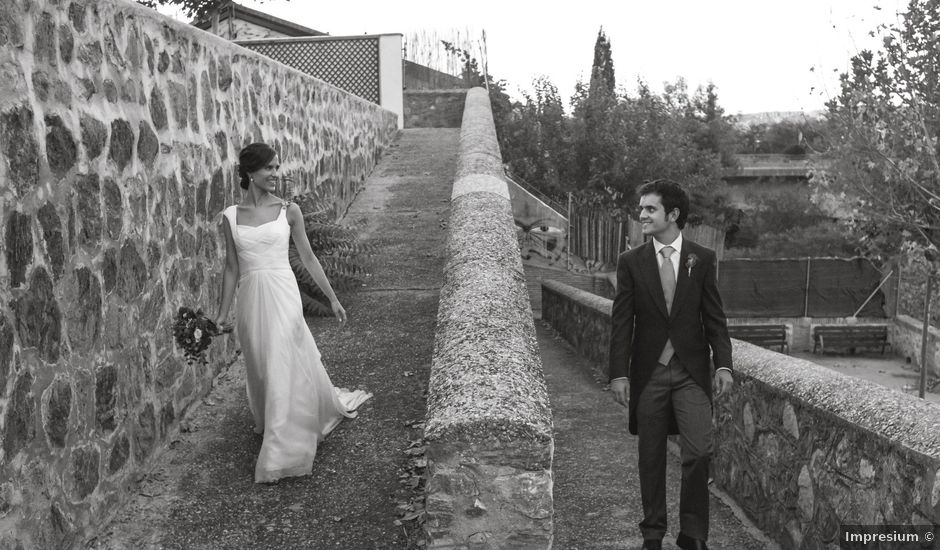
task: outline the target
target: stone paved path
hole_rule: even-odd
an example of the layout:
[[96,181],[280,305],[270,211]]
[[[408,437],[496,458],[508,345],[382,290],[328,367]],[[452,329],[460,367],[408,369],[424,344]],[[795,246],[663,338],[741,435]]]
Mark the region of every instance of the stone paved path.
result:
[[382,159],[343,221],[359,225],[363,239],[377,246],[371,277],[364,288],[343,298],[350,320],[342,329],[330,318],[309,321],[329,373],[336,386],[361,387],[374,393],[355,420],[343,422],[320,446],[313,475],[264,486],[253,483],[253,468],[261,439],[253,434],[244,389],[244,368],[238,360],[188,422],[189,432],[180,434],[163,456],[160,465],[135,488],[136,497],[91,547],[103,549],[160,549],[201,550],[240,549],[405,549],[411,534],[393,522],[400,516],[397,504],[408,497],[398,478],[409,457],[402,452],[423,433],[409,425],[423,419],[443,265],[443,251],[459,134],[457,129],[406,130]]

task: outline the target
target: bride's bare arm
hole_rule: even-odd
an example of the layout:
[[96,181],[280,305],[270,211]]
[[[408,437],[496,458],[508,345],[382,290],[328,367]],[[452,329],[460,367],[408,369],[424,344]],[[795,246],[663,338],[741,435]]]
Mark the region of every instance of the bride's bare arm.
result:
[[233,300],[238,279],[240,275],[237,254],[229,222],[224,215],[219,227],[225,242],[225,261],[223,272],[222,290],[216,323],[221,327],[229,317],[229,313]]
[[346,313],[336,296],[320,263],[313,252],[308,239],[301,210],[297,204],[291,203],[288,207],[287,216],[291,229],[291,235],[303,264],[319,287],[330,301],[331,307],[338,320],[346,322]]

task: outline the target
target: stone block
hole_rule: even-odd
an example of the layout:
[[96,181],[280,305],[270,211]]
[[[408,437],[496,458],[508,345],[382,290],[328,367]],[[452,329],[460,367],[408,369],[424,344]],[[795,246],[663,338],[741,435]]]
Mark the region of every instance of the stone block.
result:
[[130,452],[130,444],[128,438],[122,433],[116,440],[112,447],[108,463],[108,471],[110,475],[113,475],[122,469],[127,462]]
[[45,63],[52,67],[57,66],[58,56],[55,45],[56,29],[55,23],[52,13],[44,12],[40,17],[34,30],[34,40],[33,53],[35,62]]
[[100,460],[100,453],[97,448],[90,446],[80,446],[72,449],[68,468],[69,492],[72,499],[79,501],[86,499],[97,487],[99,482]]
[[85,78],[79,78],[78,82],[81,87],[81,92],[80,94],[83,100],[88,101],[91,97],[97,93],[97,85],[93,80]]
[[107,233],[112,240],[120,240],[123,228],[123,220],[124,212],[122,194],[121,189],[113,178],[107,177],[104,181],[102,192],[104,203],[104,211]]
[[215,88],[211,86],[208,72],[204,70],[200,76],[200,81],[202,93],[202,115],[207,125],[211,126],[215,121],[214,113],[215,113],[213,98]]
[[129,303],[137,297],[144,287],[145,283],[149,280],[146,265],[141,258],[133,242],[127,239],[121,249],[119,261],[119,275],[116,286],[116,291],[123,299]]
[[38,181],[40,161],[39,150],[33,131],[34,116],[32,110],[25,104],[0,114],[0,145],[9,165],[7,176],[13,187],[19,193],[26,193],[38,185]]
[[16,380],[7,406],[2,443],[5,460],[9,462],[15,457],[17,453],[29,444],[35,436],[35,422],[34,415],[35,407],[34,398],[32,393],[33,377],[28,371],[22,371]]
[[41,534],[40,541],[40,545],[47,548],[69,548],[77,544],[76,535],[75,522],[73,518],[63,507],[60,502],[53,502],[49,508],[49,521],[43,526],[45,531]]
[[132,127],[128,121],[121,119],[117,119],[111,122],[111,137],[109,149],[109,159],[116,164],[119,171],[123,171],[132,158],[135,138]]
[[16,498],[14,485],[10,482],[6,482],[0,485],[0,518],[5,518],[12,508],[15,497]]
[[23,41],[23,32],[20,26],[23,18],[17,17],[13,13],[15,9],[11,3],[2,3],[0,6],[0,46],[10,45],[15,46],[22,45]]
[[108,129],[104,123],[87,115],[83,115],[80,122],[81,134],[81,138],[88,160],[94,160],[100,155],[104,148],[108,135]]
[[168,83],[169,93],[169,101],[176,129],[186,129],[189,115],[188,110],[189,103],[188,92],[185,86],[175,82]]
[[61,327],[61,315],[56,300],[52,281],[44,268],[38,267],[33,272],[30,278],[28,292],[22,295],[14,301],[13,308],[17,321],[17,332],[20,337],[20,342],[24,348],[36,348],[41,358],[50,362],[54,362],[58,360],[60,353]]
[[117,281],[118,263],[116,250],[109,248],[105,252],[102,258],[101,270],[104,292],[110,292],[115,288]]
[[154,47],[153,42],[149,36],[144,36],[144,41],[145,57],[149,75],[152,76],[154,75],[155,67],[155,51]]
[[161,423],[160,432],[164,438],[170,433],[170,430],[174,423],[176,418],[174,407],[172,401],[171,401],[164,404],[161,414]]
[[218,65],[218,89],[223,92],[227,92],[233,84],[233,72],[231,66],[231,59],[224,55],[220,57]]
[[67,317],[67,329],[72,349],[83,353],[94,351],[98,345],[102,323],[102,305],[101,288],[97,275],[87,268],[82,267],[75,270],[70,278],[68,287],[70,299],[67,303],[69,307]]
[[95,416],[97,429],[106,433],[115,430],[117,423],[117,371],[114,365],[102,365],[95,370],[95,405],[96,409]]
[[185,66],[183,60],[183,54],[179,51],[175,51],[171,57],[171,66],[170,68],[172,74],[181,75],[185,74]]
[[43,422],[45,432],[50,445],[55,448],[64,448],[68,435],[72,404],[72,389],[67,379],[57,378],[46,391],[47,396]]
[[96,39],[92,41],[84,43],[78,47],[78,52],[76,56],[79,62],[91,71],[96,72],[101,65],[104,55],[101,42]]
[[162,257],[162,245],[153,241],[148,244],[148,266],[151,272],[156,273],[160,272],[159,267]]
[[120,89],[122,102],[130,103],[135,103],[142,92],[136,80],[132,78],[128,78],[122,82]]
[[199,106],[197,102],[198,82],[195,75],[190,75],[188,82],[187,94],[188,100],[188,104],[187,108],[189,117],[189,125],[192,130],[196,132],[200,132],[200,122],[199,118],[200,112]]
[[127,43],[124,54],[124,57],[127,61],[132,72],[137,73],[143,64],[142,51],[139,32],[135,26],[132,31],[128,33]]
[[167,113],[166,102],[162,92],[158,85],[154,85],[151,91],[149,105],[150,109],[151,119],[155,127],[159,130],[166,129],[168,125],[167,120]]
[[157,156],[159,152],[159,141],[156,134],[146,122],[142,121],[139,124],[139,135],[137,147],[138,153],[138,157],[143,165],[149,169],[152,169]]
[[110,103],[115,105],[118,101],[118,95],[119,93],[117,84],[111,79],[105,79],[102,84],[106,100]]
[[33,72],[32,77],[33,88],[38,99],[44,102],[48,100],[51,94],[52,82],[47,72],[43,70],[38,70]]
[[118,46],[117,40],[114,34],[114,29],[105,27],[104,31],[104,35],[103,39],[105,58],[112,69],[119,73],[125,73],[126,62]]
[[143,464],[153,451],[157,435],[157,428],[154,407],[152,403],[147,403],[137,416],[133,439],[134,443],[134,457],[139,464]]
[[31,217],[16,211],[11,211],[8,215],[6,226],[5,247],[7,269],[10,275],[10,283],[11,287],[17,287],[25,283],[28,269],[33,260],[33,252],[34,246],[32,234],[33,221]]
[[77,157],[77,146],[70,130],[66,128],[61,118],[56,115],[46,115],[45,122],[47,130],[46,139],[46,153],[49,166],[54,175],[60,178],[64,176],[74,167]]
[[165,73],[169,66],[170,62],[170,58],[168,52],[164,50],[160,52],[158,61],[157,66],[157,70],[160,74]]
[[14,337],[13,331],[5,316],[0,313],[0,388],[6,388],[8,377],[11,372],[12,368]]
[[68,11],[68,16],[74,30],[80,33],[84,33],[86,29],[86,22],[85,3],[78,1],[74,1],[69,4]]
[[55,206],[51,203],[46,203],[38,212],[37,216],[43,231],[43,238],[46,244],[46,248],[49,259],[49,263],[52,268],[53,276],[57,281],[63,273],[65,258],[65,252],[60,219],[56,211]]
[[72,60],[74,52],[74,36],[71,28],[66,25],[60,25],[58,34],[59,36],[59,54],[62,60],[65,64],[69,64]]
[[72,192],[76,202],[77,213],[80,217],[79,231],[77,236],[81,244],[98,246],[102,235],[102,219],[100,201],[100,184],[99,175],[94,174],[80,174],[76,176]]

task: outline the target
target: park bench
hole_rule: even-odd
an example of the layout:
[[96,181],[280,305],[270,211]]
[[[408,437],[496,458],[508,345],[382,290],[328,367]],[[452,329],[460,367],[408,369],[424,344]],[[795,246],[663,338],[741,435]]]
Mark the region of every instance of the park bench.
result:
[[884,325],[828,325],[814,327],[813,331],[814,347],[813,352],[816,353],[817,349],[822,353],[831,348],[843,348],[848,349],[850,353],[855,353],[856,348],[880,348],[883,355],[886,347],[891,345],[888,341],[888,327]]
[[786,325],[780,324],[741,324],[728,326],[730,337],[748,342],[766,348],[779,348],[779,351],[789,353],[789,345],[787,339],[787,334]]

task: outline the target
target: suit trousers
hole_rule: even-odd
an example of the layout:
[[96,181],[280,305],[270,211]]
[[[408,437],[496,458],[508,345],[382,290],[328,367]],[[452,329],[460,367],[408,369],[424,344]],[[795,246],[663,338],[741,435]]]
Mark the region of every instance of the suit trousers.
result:
[[666,468],[667,438],[670,417],[674,414],[679,431],[682,471],[680,501],[680,533],[695,539],[707,540],[709,524],[709,495],[708,488],[709,466],[713,442],[712,408],[706,393],[691,377],[677,356],[673,356],[668,365],[659,364],[640,394],[636,410],[638,423],[638,462],[644,518],[639,525],[644,539],[662,539],[666,532],[667,521],[666,498]]

